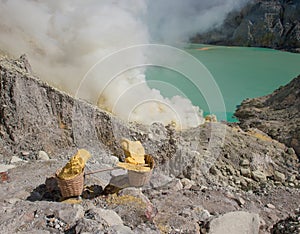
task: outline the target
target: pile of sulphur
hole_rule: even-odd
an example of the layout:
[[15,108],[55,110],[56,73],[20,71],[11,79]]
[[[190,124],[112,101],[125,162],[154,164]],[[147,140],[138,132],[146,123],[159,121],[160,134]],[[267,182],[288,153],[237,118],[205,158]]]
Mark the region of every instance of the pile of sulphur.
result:
[[127,139],[122,139],[121,144],[122,148],[125,154],[125,163],[121,162],[118,163],[117,166],[125,169],[134,171],[143,172],[148,172],[152,169],[149,164],[146,164],[145,159],[145,151],[140,141],[131,141]]
[[91,155],[87,150],[83,149],[79,149],[77,152],[62,169],[59,173],[57,177],[63,180],[69,180],[74,178],[82,173],[85,167],[85,165],[87,161],[91,156]]

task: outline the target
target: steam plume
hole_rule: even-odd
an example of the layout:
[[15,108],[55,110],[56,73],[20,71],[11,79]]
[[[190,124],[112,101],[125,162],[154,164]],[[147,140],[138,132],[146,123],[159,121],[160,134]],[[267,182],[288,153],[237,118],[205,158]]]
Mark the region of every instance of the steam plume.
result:
[[[193,34],[220,24],[227,13],[241,6],[247,0],[207,0],[203,1],[191,0],[184,1],[176,0],[124,0],[120,1],[112,0],[82,0],[53,0],[49,1],[35,0],[0,0],[0,49],[14,56],[18,56],[23,53],[27,54],[34,70],[43,78],[52,84],[57,86],[74,95],[80,88],[82,81],[92,66],[110,54],[130,46],[152,42],[169,43],[187,40]],[[100,105],[113,113],[131,121],[138,121],[150,124],[156,120],[166,124],[174,121],[181,124],[183,128],[195,126],[203,122],[202,114],[198,107],[194,107],[191,102],[183,97],[176,96],[171,99],[164,98],[159,91],[148,87],[144,73],[144,69],[129,69],[116,77],[108,84],[103,81],[101,76],[95,70],[88,73],[92,82],[83,88],[79,96]],[[119,62],[138,61],[142,64],[147,61],[142,52],[133,55],[129,55]]]
[[178,42],[188,41],[190,37],[194,36],[197,33],[202,33],[208,30],[221,25],[227,14],[234,10],[237,10],[244,6],[250,0],[184,0],[186,1],[178,0],[151,0],[148,4],[148,9],[147,20],[150,33],[152,40],[172,44]]

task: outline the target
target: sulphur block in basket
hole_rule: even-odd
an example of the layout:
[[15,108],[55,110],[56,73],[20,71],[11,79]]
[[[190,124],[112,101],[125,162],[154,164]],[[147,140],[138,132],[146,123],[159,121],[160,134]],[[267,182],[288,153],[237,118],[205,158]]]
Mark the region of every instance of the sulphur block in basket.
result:
[[144,158],[145,152],[144,148],[140,141],[131,141],[127,139],[124,138],[121,142],[121,146],[124,151],[126,157],[126,161],[129,163],[134,164],[145,164]]
[[125,163],[119,162],[117,165],[117,166],[128,170],[142,172],[147,172],[151,171],[151,168],[150,167],[146,167],[141,165],[137,165],[129,163]]
[[62,169],[59,174],[58,177],[61,179],[66,180],[71,179],[82,173],[83,169],[84,171],[85,164],[90,157],[91,157],[90,153],[87,150],[81,149],[77,151],[77,152]]
[[90,152],[84,149],[79,149],[76,154],[77,155],[81,158],[82,158],[85,164],[88,160],[89,159],[91,158],[91,154],[89,153]]
[[[139,165],[139,162],[133,157],[127,157],[126,159],[125,157],[125,162],[128,163],[136,165]],[[142,161],[141,164],[143,164]]]

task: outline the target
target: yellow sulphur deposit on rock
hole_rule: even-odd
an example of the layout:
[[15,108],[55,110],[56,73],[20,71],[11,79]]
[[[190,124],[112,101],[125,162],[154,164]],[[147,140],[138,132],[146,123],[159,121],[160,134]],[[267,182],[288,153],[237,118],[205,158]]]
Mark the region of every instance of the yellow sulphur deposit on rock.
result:
[[125,161],[128,163],[135,164],[145,164],[144,158],[145,152],[144,148],[140,141],[131,141],[127,139],[123,138],[121,142],[121,146],[124,151],[126,157]]
[[136,165],[140,164],[134,159],[136,158],[133,157],[127,157],[126,159],[125,157],[125,162],[128,163]]
[[146,167],[141,165],[136,165],[128,163],[124,163],[120,162],[117,165],[117,166],[128,170],[142,172],[148,172],[152,169],[150,167]]
[[79,149],[77,152],[62,169],[58,175],[59,178],[64,180],[68,180],[73,178],[82,173],[84,169],[85,165],[85,164],[87,161],[91,156],[91,155],[87,150],[83,149]]
[[80,200],[73,198],[68,198],[70,199],[63,200],[62,203],[71,204],[78,204],[82,203],[82,200]]
[[[142,172],[147,172],[151,171],[154,165],[152,157],[148,156],[145,155],[145,151],[143,146],[140,141],[131,141],[127,139],[123,138],[121,142],[121,146],[124,151],[125,157],[125,163],[121,162],[118,163],[117,166],[128,170]],[[150,157],[152,161],[146,162],[145,161],[145,157],[149,158]]]

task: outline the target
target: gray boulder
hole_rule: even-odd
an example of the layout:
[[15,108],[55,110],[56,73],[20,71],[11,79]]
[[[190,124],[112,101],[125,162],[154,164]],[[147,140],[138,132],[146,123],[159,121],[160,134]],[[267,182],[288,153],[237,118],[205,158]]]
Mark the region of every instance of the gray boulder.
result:
[[212,234],[222,234],[226,233],[235,234],[257,234],[259,231],[260,222],[259,215],[242,211],[237,211],[239,212],[233,212],[227,213],[211,221],[210,225],[210,229],[209,233]]

